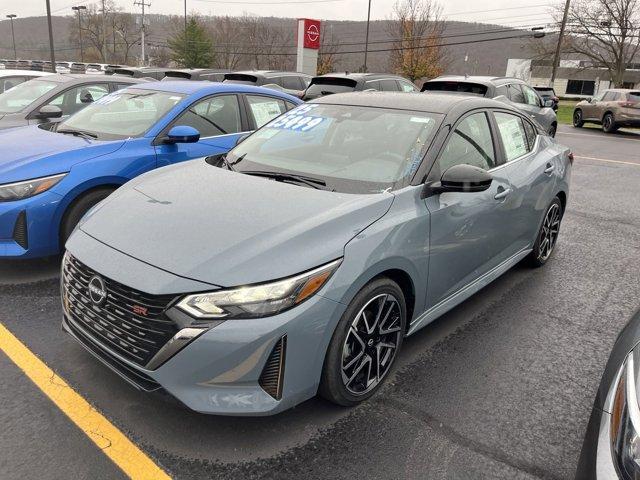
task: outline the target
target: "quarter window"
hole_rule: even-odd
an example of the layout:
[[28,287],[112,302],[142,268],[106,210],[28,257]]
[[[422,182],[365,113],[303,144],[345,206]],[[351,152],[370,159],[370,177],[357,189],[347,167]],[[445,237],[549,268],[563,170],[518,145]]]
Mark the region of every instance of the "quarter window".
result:
[[255,123],[256,128],[260,128],[274,118],[285,112],[287,110],[285,106],[284,101],[266,96],[259,96],[249,95],[246,97],[249,104],[250,111]]
[[602,101],[610,101],[614,100],[615,96],[615,92],[609,91],[607,91],[602,99]]
[[199,131],[202,138],[235,133],[241,131],[241,125],[238,101],[236,95],[221,95],[202,100],[193,105],[179,117],[175,123],[177,125],[186,125],[191,126]]
[[506,161],[508,162],[524,155],[530,151],[531,147],[528,141],[523,121],[519,116],[500,112],[496,112],[495,116],[501,140],[505,151]]
[[412,84],[406,81],[402,80],[397,81],[400,87],[400,90],[404,92],[412,92],[417,91],[415,86]]
[[382,91],[398,91],[398,87],[395,80],[391,80],[387,79],[388,80],[381,80],[380,83],[380,87]]
[[450,167],[460,164],[466,164],[476,166],[488,170],[496,166],[492,137],[486,113],[477,113],[468,116],[460,122],[450,137],[440,157],[436,163],[435,174],[438,178]]

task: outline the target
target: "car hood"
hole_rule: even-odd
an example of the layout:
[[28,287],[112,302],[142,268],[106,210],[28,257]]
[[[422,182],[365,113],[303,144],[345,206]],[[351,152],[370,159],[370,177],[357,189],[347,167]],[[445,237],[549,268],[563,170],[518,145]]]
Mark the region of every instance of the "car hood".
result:
[[89,140],[74,136],[56,133],[34,126],[27,126],[0,131],[0,184],[45,176],[68,171],[75,164],[99,156],[111,153],[119,148],[124,144],[124,140],[112,141],[101,141]]
[[212,167],[200,159],[146,174],[121,188],[86,216],[80,226],[82,231],[109,246],[151,265],[184,277],[220,286],[234,286],[261,282],[290,276],[323,264],[342,256],[345,245],[356,235],[387,212],[395,196],[388,192],[364,195],[346,194],[314,189],[242,174]]

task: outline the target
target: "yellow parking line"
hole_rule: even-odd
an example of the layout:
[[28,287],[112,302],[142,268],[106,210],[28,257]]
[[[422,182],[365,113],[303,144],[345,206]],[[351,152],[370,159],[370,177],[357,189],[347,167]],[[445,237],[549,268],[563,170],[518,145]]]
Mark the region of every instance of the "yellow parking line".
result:
[[171,478],[162,469],[101,414],[97,411],[23,344],[0,322],[0,348],[36,385],[63,412],[101,449],[104,454],[108,457],[128,476],[133,479],[163,480]]
[[631,165],[635,166],[640,167],[640,162],[632,162],[616,160],[598,158],[594,157],[582,156],[578,155],[574,155],[574,158],[581,159],[596,161],[611,163],[623,164],[627,165]]

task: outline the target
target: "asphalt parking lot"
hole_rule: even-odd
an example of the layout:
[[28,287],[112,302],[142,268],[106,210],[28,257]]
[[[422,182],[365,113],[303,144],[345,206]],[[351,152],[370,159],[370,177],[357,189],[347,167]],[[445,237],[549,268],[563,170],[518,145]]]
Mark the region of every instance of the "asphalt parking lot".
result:
[[[212,478],[317,479],[366,478],[370,479],[573,478],[584,432],[600,375],[617,334],[640,303],[640,134],[627,132],[607,136],[596,130],[560,126],[558,140],[572,148],[575,157],[570,198],[554,258],[542,269],[515,268],[485,289],[406,341],[395,376],[372,400],[356,408],[342,409],[316,398],[273,418],[230,418],[198,415],[168,401],[136,392],[61,332],[58,281],[59,260],[0,263],[0,322],[45,363],[173,477],[181,479]],[[0,436],[0,477],[4,479],[44,478],[111,479],[126,477],[101,450],[110,449],[108,437],[102,447],[91,442],[4,354],[0,354],[0,414],[4,421]]]

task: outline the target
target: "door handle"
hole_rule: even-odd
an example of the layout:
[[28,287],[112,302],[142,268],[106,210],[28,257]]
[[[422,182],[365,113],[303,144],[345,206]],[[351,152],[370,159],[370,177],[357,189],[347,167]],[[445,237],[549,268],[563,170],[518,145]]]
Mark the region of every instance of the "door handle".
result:
[[511,188],[504,189],[503,187],[499,187],[498,190],[498,194],[497,192],[493,199],[500,200],[506,198],[511,192]]
[[549,163],[547,163],[546,168],[544,171],[545,174],[550,174],[555,170],[555,166]]

